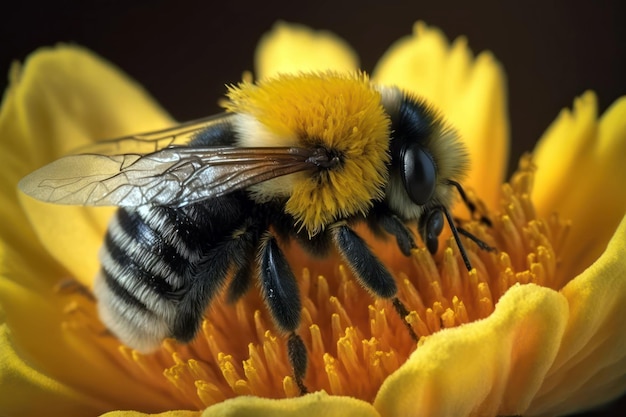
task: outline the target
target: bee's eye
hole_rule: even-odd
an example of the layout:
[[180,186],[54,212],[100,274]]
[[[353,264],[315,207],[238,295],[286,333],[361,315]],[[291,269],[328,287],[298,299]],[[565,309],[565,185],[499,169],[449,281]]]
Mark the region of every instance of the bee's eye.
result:
[[431,155],[427,152],[418,144],[414,143],[405,147],[401,155],[401,175],[406,191],[413,202],[418,205],[424,205],[430,200],[434,192],[436,183],[436,167]]

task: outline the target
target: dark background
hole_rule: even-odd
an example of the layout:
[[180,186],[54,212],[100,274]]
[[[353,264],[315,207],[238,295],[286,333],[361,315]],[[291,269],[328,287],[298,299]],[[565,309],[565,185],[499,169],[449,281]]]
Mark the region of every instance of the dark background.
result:
[[[316,28],[332,30],[348,41],[359,52],[363,70],[371,71],[377,60],[393,41],[410,33],[414,22],[419,19],[442,28],[450,39],[466,34],[475,53],[489,48],[504,65],[508,78],[512,139],[512,161],[516,161],[521,152],[529,150],[563,106],[571,106],[573,98],[590,88],[598,93],[601,111],[626,91],[626,6],[620,1],[587,2],[563,1],[483,1],[479,2],[413,1],[408,5],[392,1],[356,1],[347,2],[320,0],[310,3],[283,0],[248,3],[241,1],[202,2],[146,1],[60,1],[41,3],[23,2],[12,5],[13,10],[3,9],[0,27],[0,71],[6,71],[12,59],[22,59],[36,47],[62,41],[74,42],[88,47],[116,64],[140,82],[180,121],[208,115],[217,111],[216,99],[224,93],[224,84],[239,81],[243,70],[252,70],[254,48],[259,37],[278,19],[306,24]],[[6,77],[1,77],[0,88],[4,89]]]
[[[601,112],[626,90],[626,3],[619,1],[586,2],[566,1],[485,1],[475,2],[427,1],[395,2],[371,1],[347,2],[320,0],[310,3],[283,0],[250,3],[223,0],[219,3],[174,1],[99,1],[85,2],[57,1],[46,3],[25,2],[4,6],[0,20],[0,71],[6,72],[13,59],[22,59],[37,47],[63,41],[84,45],[116,64],[144,85],[175,118],[182,121],[208,115],[219,110],[215,102],[225,91],[224,84],[239,81],[243,70],[252,70],[254,48],[259,37],[278,19],[306,24],[314,28],[331,30],[345,39],[359,52],[363,69],[370,71],[389,45],[397,39],[411,32],[413,23],[418,19],[441,28],[451,40],[465,34],[473,51],[491,50],[503,64],[508,76],[509,106],[512,137],[512,162],[524,151],[529,150],[562,108],[571,106],[574,97],[591,88],[598,93]],[[616,415],[617,406],[613,408],[592,415]],[[0,88],[4,90],[6,79],[5,75],[0,81]]]

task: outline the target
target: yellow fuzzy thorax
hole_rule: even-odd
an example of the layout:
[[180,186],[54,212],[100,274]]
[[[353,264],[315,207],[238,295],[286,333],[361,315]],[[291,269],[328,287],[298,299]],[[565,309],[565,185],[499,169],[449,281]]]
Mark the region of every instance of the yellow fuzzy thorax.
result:
[[307,148],[320,147],[340,155],[342,163],[337,167],[292,176],[293,184],[285,209],[312,237],[336,220],[368,211],[373,201],[383,198],[387,175],[390,120],[382,106],[379,92],[374,89],[365,73],[341,74],[329,72],[292,75],[284,75],[256,83],[242,83],[236,88],[231,88],[228,94],[230,100],[226,107],[228,111],[250,115],[260,123],[272,137],[271,143],[263,146],[294,146]]

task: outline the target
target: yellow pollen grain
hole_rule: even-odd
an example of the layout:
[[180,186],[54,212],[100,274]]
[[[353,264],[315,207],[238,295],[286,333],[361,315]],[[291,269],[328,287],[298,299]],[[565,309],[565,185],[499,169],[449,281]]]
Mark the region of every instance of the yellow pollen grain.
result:
[[201,408],[205,405],[197,395],[197,390],[191,390],[187,387],[194,386],[195,388],[195,381],[190,377],[184,364],[177,364],[165,370],[163,374],[168,381],[177,389],[186,400],[192,403],[196,407]]
[[343,365],[349,375],[357,375],[360,371],[360,363],[355,349],[357,345],[355,344],[356,332],[354,328],[347,328],[345,336],[339,339],[337,343],[337,356],[339,360]]
[[300,394],[300,390],[295,382],[292,377],[287,376],[283,380],[283,390],[285,394],[285,398],[294,398],[299,396]]
[[455,313],[458,324],[464,324],[470,322],[467,311],[463,302],[459,300],[458,296],[454,296],[452,301],[454,312]]
[[440,320],[438,315],[434,312],[432,308],[427,308],[425,314],[426,312],[426,322],[428,329],[428,334],[434,333],[440,330]]
[[263,322],[262,314],[260,310],[256,310],[254,314],[254,319],[255,329],[256,335],[258,340],[263,340],[265,337],[266,331],[266,327],[264,323]]
[[210,377],[206,370],[205,371],[203,362],[194,359],[190,359],[187,363],[192,375],[195,380],[208,380]]
[[425,336],[430,334],[432,332],[428,328],[427,324],[423,321],[419,314],[415,311],[411,311],[407,317],[407,321],[411,326],[414,332],[419,336]]
[[353,326],[349,315],[346,311],[337,297],[331,296],[329,300],[334,312],[339,316],[340,322],[343,327]]
[[205,407],[216,403],[224,401],[226,398],[221,391],[218,386],[209,382],[203,380],[199,380],[194,383],[196,389],[196,393],[198,397],[201,401]]
[[320,275],[317,280],[317,305],[319,306],[326,305],[329,298],[329,288],[328,283],[324,277]]
[[324,346],[324,342],[321,334],[319,326],[316,324],[312,324],[309,328],[311,336],[311,355],[313,358],[322,357],[326,350]]
[[233,362],[233,358],[231,355],[227,355],[221,352],[218,357],[218,361],[219,367],[226,381],[231,387],[231,388],[235,386],[237,380],[241,379],[237,372],[237,367]]
[[366,358],[367,374],[374,382],[382,383],[385,377],[386,373],[382,367],[381,357],[383,353],[377,349],[378,344],[376,338],[372,338],[369,340],[364,340],[362,341],[364,356]]
[[336,359],[329,354],[325,354],[324,357],[325,371],[328,378],[328,382],[330,387],[330,391],[334,394],[343,392],[343,388],[340,376],[337,371]]
[[450,328],[455,327],[456,323],[455,322],[455,314],[452,310],[448,308],[441,314],[440,319],[441,317],[442,326],[445,328]]
[[266,391],[267,386],[264,382],[268,377],[266,373],[262,372],[260,368],[254,364],[252,359],[248,360],[243,360],[243,366],[244,374],[248,384],[250,393],[257,393],[262,396],[267,396],[271,393]]
[[384,309],[380,309],[370,305],[369,307],[370,317],[370,331],[373,336],[380,338],[384,341],[385,340],[380,337],[388,331],[387,318]]
[[343,336],[344,332],[344,328],[341,323],[341,320],[339,314],[335,313],[334,312],[331,316],[331,324],[332,336],[333,340],[337,340]]
[[412,283],[405,274],[401,273],[400,275],[401,279],[399,287],[399,291],[402,299],[406,302],[410,304],[413,308],[420,311],[424,309],[424,305],[418,291],[416,289]]
[[302,309],[301,326],[306,328],[314,324],[313,316],[317,317],[317,313],[316,308],[312,301],[310,299],[306,298],[303,303]]

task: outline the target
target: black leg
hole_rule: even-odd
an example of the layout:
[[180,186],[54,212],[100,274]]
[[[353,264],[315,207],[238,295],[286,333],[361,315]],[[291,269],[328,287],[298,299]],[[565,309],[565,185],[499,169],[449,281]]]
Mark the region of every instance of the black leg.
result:
[[370,250],[364,240],[346,225],[339,224],[332,228],[333,237],[336,245],[344,260],[352,270],[362,286],[381,298],[391,299],[396,311],[407,328],[412,339],[416,341],[419,339],[405,318],[410,313],[404,305],[397,297],[397,289],[395,281],[393,277],[388,270]]
[[490,246],[479,238],[468,231],[461,227],[457,227],[458,233],[468,238],[474,242],[478,245],[480,249],[489,252],[497,252],[496,248]]
[[395,296],[397,292],[397,288],[394,279],[388,270],[370,250],[364,240],[345,224],[339,224],[332,227],[332,232],[334,241],[338,249],[344,260],[352,270],[363,287],[369,290],[377,296],[383,298],[390,298]]
[[307,350],[301,338],[295,333],[300,324],[301,304],[296,279],[284,255],[278,246],[274,237],[268,234],[264,239],[260,252],[260,272],[261,288],[265,301],[276,324],[282,332],[289,333],[289,337],[287,345],[289,361],[293,370],[295,381],[303,395],[308,391],[303,381],[306,372],[307,362]]
[[190,283],[180,301],[177,310],[172,330],[172,337],[180,341],[187,342],[193,339],[202,321],[205,310],[210,301],[221,288],[225,281],[232,262],[232,253],[238,249],[233,247],[233,241],[227,241],[212,248],[195,267],[189,280]]
[[305,345],[300,336],[294,332],[291,332],[287,344],[289,360],[293,370],[295,381],[302,395],[306,394],[309,391],[303,382],[305,376],[308,363],[307,352]]
[[227,301],[232,303],[237,301],[240,297],[244,295],[250,287],[252,282],[252,275],[255,258],[255,252],[260,239],[258,228],[253,225],[246,225],[241,229],[234,232],[232,239],[238,241],[238,246],[237,253],[233,253],[233,276],[228,287],[227,294]]
[[410,324],[406,321],[406,317],[409,313],[408,309],[404,305],[397,297],[394,297],[392,301],[395,309],[398,314],[407,328],[412,339],[417,342],[419,338],[413,330]]
[[249,262],[236,268],[234,271],[233,276],[228,286],[227,293],[227,302],[234,303],[238,301],[250,288],[252,283],[252,279],[254,256],[254,252],[252,252],[249,258]]
[[436,207],[443,212],[448,222],[450,228],[452,232],[454,238],[457,244],[458,248],[467,270],[469,271],[473,270],[467,254],[463,245],[460,239],[459,233],[452,217],[448,210],[442,206]]
[[396,237],[397,244],[402,252],[406,256],[410,256],[411,250],[417,248],[416,244],[411,231],[407,227],[398,217],[392,214],[384,213],[386,214],[381,215],[379,219],[380,223],[386,232]]

